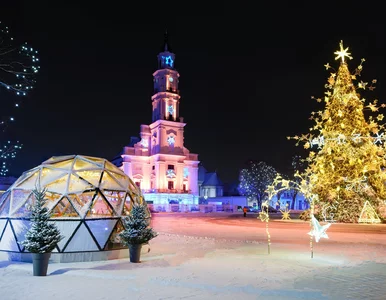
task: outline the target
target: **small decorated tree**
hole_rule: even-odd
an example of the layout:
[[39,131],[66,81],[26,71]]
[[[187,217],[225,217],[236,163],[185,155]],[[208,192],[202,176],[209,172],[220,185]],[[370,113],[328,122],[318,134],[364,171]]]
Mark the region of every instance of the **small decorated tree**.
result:
[[29,228],[25,235],[25,240],[19,243],[28,251],[32,253],[33,265],[33,276],[46,276],[47,272],[49,259],[52,251],[56,246],[64,237],[61,235],[59,230],[53,222],[49,222],[51,215],[45,205],[46,201],[45,197],[46,193],[46,189],[35,188],[33,192],[36,201],[35,202],[31,209],[31,215],[30,219],[31,223]]
[[43,207],[46,201],[45,197],[46,191],[45,189],[36,189],[32,190],[36,200],[35,204],[31,207],[31,225],[29,229],[25,235],[25,240],[19,243],[28,251],[32,253],[50,253],[63,238],[61,235],[59,230],[53,222],[49,222],[51,215],[48,211],[47,207]]
[[146,203],[141,203],[137,204],[133,204],[133,205],[128,216],[122,218],[123,222],[125,228],[119,235],[123,244],[129,247],[130,251],[130,262],[139,262],[140,256],[140,252],[143,244],[147,244],[150,240],[158,236],[158,233],[153,230],[150,226],[150,219],[151,217]]

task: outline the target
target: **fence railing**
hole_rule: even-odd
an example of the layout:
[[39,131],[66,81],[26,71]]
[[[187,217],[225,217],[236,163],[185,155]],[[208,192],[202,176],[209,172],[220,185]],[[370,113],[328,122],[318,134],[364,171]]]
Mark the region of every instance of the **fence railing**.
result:
[[206,213],[213,212],[237,212],[237,205],[224,205],[202,204],[198,205],[186,204],[148,204],[150,211],[155,212],[202,212]]

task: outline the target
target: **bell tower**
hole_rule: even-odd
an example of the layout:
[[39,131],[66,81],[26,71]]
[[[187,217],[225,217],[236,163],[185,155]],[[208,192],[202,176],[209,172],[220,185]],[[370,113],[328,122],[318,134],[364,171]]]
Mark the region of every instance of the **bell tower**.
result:
[[154,89],[154,94],[152,97],[152,106],[153,110],[152,117],[152,122],[159,120],[163,120],[178,121],[179,117],[179,103],[180,97],[178,88],[179,74],[175,69],[175,54],[171,52],[168,42],[168,36],[166,32],[162,51],[158,55],[158,70],[153,73]]
[[198,185],[198,154],[192,153],[184,146],[184,128],[186,124],[179,113],[180,105],[180,96],[178,86],[180,76],[175,67],[175,55],[171,50],[168,40],[168,36],[166,32],[164,42],[161,50],[157,56],[158,62],[157,70],[153,73],[154,85],[154,92],[151,98],[152,106],[152,121],[150,125],[141,124],[140,138],[132,140],[129,145],[125,147],[121,155],[122,159],[122,169],[142,190],[147,200],[155,204],[170,203],[167,201],[179,199],[185,204],[194,204],[198,203],[199,190]]

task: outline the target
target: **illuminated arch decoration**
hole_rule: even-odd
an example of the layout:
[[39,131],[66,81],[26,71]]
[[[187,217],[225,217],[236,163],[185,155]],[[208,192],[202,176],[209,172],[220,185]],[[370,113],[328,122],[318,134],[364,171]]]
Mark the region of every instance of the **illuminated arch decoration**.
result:
[[18,242],[22,241],[29,226],[29,207],[34,204],[35,200],[32,190],[39,185],[47,190],[46,195],[47,201],[46,206],[52,214],[51,221],[55,222],[64,237],[53,252],[65,253],[93,252],[128,248],[119,242],[118,234],[123,228],[121,217],[127,215],[131,208],[132,203],[144,203],[144,199],[140,190],[124,172],[105,159],[95,157],[75,155],[52,157],[36,167],[24,172],[10,188],[0,197],[0,251],[22,253],[27,252]]

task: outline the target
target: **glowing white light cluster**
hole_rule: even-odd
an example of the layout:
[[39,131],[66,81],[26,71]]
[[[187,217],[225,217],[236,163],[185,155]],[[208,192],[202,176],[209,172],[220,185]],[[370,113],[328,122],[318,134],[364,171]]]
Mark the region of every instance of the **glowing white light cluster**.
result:
[[362,136],[359,134],[353,134],[351,137],[347,137],[343,134],[339,134],[336,138],[329,138],[327,139],[323,136],[322,135],[318,137],[309,140],[310,147],[316,146],[321,149],[324,144],[325,146],[326,141],[335,141],[339,144],[343,144],[347,142],[347,140],[351,139],[354,143],[358,143],[363,139],[374,139],[373,143],[376,144],[381,144],[386,141],[386,135],[383,133],[378,133],[374,136]]

